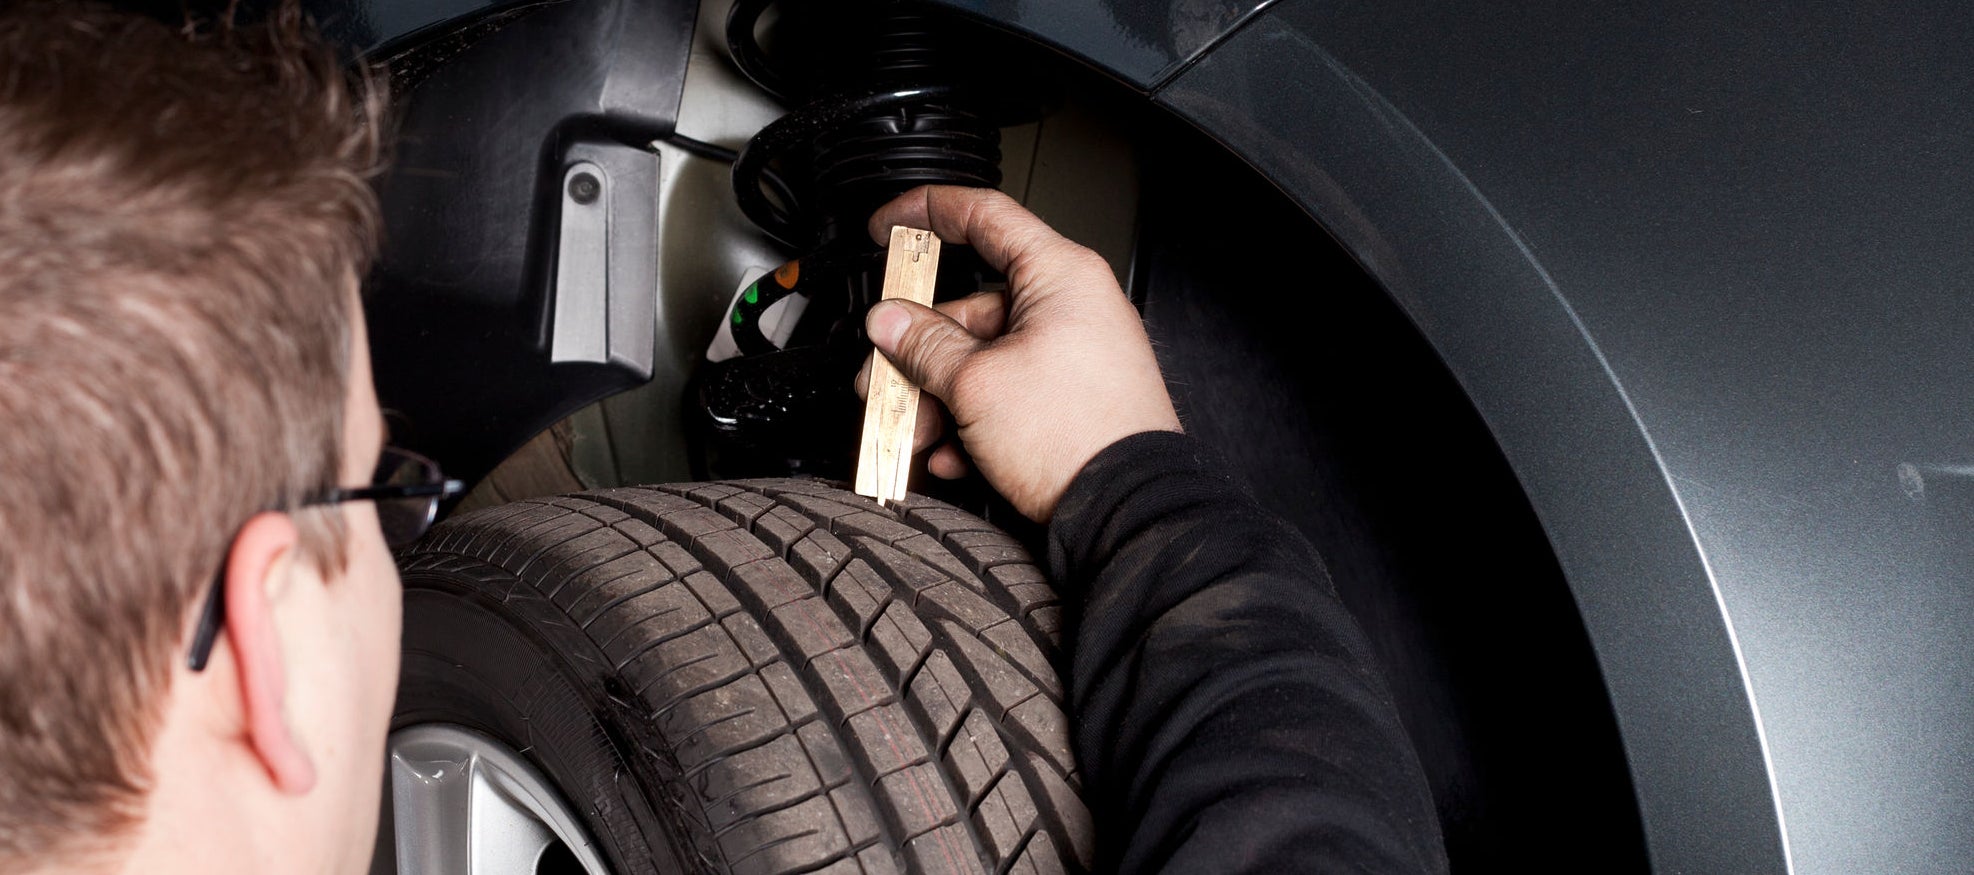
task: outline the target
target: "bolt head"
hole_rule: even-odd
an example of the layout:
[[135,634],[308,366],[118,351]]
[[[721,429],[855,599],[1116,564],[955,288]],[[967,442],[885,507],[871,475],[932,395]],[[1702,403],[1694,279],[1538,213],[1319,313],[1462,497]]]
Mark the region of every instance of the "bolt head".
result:
[[576,174],[569,181],[567,190],[570,198],[578,204],[585,205],[593,204],[599,199],[601,192],[601,182],[596,176],[590,173],[585,172]]

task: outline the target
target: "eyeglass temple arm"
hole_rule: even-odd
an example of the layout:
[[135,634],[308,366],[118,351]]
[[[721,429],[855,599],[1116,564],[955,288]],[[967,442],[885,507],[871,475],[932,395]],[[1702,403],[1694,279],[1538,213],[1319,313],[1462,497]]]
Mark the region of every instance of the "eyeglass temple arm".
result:
[[458,480],[447,480],[440,483],[367,487],[331,490],[315,500],[315,503],[331,503],[356,500],[369,500],[426,497],[449,498],[464,491],[464,483]]
[[206,667],[224,619],[224,567],[213,581],[200,612],[188,657],[187,668],[194,672],[200,672]]

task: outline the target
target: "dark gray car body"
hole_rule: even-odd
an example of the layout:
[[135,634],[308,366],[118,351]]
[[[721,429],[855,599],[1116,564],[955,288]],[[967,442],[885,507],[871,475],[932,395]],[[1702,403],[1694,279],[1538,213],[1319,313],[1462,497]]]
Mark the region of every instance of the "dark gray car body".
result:
[[1314,215],[1409,312],[1469,394],[1522,482],[1567,575],[1612,696],[1655,869],[1667,872],[1951,872],[1974,860],[1974,564],[1974,513],[1963,464],[1974,459],[1974,175],[1968,124],[1974,77],[1964,55],[1974,20],[1961,4],[1915,4],[1897,10],[1717,3],[1581,4],[1283,3],[1252,16],[1220,43],[1135,82],[1252,162]]
[[[1974,9],[1946,2],[1872,9],[1767,3],[1539,4],[1189,0],[935,0],[1050,45],[1103,71],[1227,146],[1310,214],[1406,312],[1477,408],[1532,504],[1567,580],[1611,698],[1653,867],[1663,872],[1965,872],[1974,851],[1974,484],[1974,303],[1962,292],[1974,275],[1974,66],[1967,63]],[[370,45],[495,4],[465,1],[391,6],[353,40]]]

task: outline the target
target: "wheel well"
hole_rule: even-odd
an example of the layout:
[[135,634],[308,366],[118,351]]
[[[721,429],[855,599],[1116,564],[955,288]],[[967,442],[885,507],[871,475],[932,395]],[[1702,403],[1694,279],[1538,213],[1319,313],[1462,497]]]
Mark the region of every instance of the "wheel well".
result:
[[1431,780],[1454,869],[1490,870],[1594,848],[1599,871],[1649,870],[1638,810],[1609,698],[1573,598],[1535,514],[1490,432],[1437,354],[1398,306],[1314,221],[1247,165],[1185,124],[1159,119],[1137,134],[1144,177],[1134,288],[1187,430],[1225,451],[1261,502],[1292,520],[1322,551],[1338,591],[1370,636]]
[[[1337,590],[1369,634],[1432,784],[1454,869],[1526,868],[1529,860],[1594,862],[1600,871],[1643,872],[1649,869],[1636,798],[1606,688],[1575,602],[1525,493],[1465,391],[1407,315],[1324,229],[1239,157],[1120,85],[1065,64],[1070,107],[1004,144],[1025,163],[1005,185],[1045,218],[1108,256],[1140,305],[1188,431],[1222,449],[1262,503],[1296,523],[1324,554]],[[541,437],[489,479],[483,502],[673,477],[685,469],[675,375],[592,406]],[[664,247],[665,307],[674,333],[658,358],[685,367],[697,361],[717,315],[701,314],[738,280],[731,263],[747,238],[727,203],[713,206],[681,198],[712,239]],[[730,110],[746,97],[697,69],[685,101]],[[930,490],[1025,536],[1036,535],[961,486]],[[710,126],[721,112],[688,113],[695,136],[742,136]],[[724,168],[674,161],[713,192]],[[1135,166],[1136,189],[1104,172]],[[529,453],[541,463],[519,472]]]

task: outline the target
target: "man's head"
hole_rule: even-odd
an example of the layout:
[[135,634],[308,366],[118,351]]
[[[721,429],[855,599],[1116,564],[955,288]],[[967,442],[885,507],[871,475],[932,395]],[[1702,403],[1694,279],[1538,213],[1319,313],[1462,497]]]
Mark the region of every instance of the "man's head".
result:
[[[254,816],[301,818],[357,832],[373,819],[397,648],[396,580],[367,502],[296,511],[302,498],[334,486],[366,484],[377,457],[380,427],[354,291],[373,253],[378,213],[366,179],[378,162],[375,96],[350,84],[333,56],[312,43],[291,5],[259,24],[178,29],[82,3],[13,3],[0,12],[0,870],[60,859],[112,861],[157,843],[159,824],[220,804],[254,805]],[[219,573],[226,574],[226,631],[205,673],[187,671],[183,651],[198,605]],[[212,831],[251,829],[254,824],[211,823]]]

